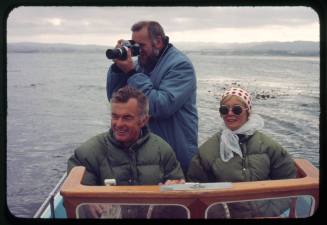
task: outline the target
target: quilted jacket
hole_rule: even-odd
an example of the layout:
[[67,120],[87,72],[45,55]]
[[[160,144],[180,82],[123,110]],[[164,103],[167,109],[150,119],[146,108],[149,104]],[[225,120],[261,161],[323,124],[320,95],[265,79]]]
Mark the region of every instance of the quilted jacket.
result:
[[[195,182],[239,182],[281,179],[296,178],[296,171],[294,162],[286,150],[276,142],[267,136],[257,130],[252,136],[239,136],[239,140],[243,157],[235,154],[233,158],[226,162],[221,160],[219,151],[220,141],[220,132],[216,133],[204,143],[201,146],[198,153],[192,159],[187,175],[187,180]],[[279,215],[289,207],[289,199],[284,200],[268,201],[267,200],[253,201],[246,203],[228,203],[230,212],[232,218],[247,218],[265,216],[275,216]]]
[[127,149],[113,138],[112,130],[98,135],[88,140],[75,150],[73,155],[68,159],[68,172],[75,166],[82,166],[86,167],[86,173],[82,182],[84,185],[104,185],[104,179],[116,179],[117,185],[154,185],[169,179],[180,179],[184,177],[181,167],[175,156],[174,152],[166,142],[156,135],[150,132],[146,126],[142,130],[142,137],[135,143]]

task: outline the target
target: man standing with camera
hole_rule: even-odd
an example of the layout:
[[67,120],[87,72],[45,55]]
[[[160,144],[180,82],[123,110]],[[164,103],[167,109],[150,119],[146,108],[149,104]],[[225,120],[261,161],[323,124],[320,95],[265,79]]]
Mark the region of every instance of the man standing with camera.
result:
[[[123,86],[128,85],[132,86],[140,90],[149,98],[150,108],[150,118],[149,125],[152,132],[158,135],[168,142],[174,150],[184,172],[186,172],[190,161],[192,157],[197,151],[198,131],[198,119],[196,105],[196,78],[194,69],[190,60],[170,43],[161,26],[158,22],[152,21],[142,21],[133,25],[131,29],[132,33],[132,40],[139,48],[139,55],[136,62],[133,61],[131,47],[127,47],[127,59],[114,59],[114,63],[110,67],[107,76],[107,94],[109,102],[113,93]],[[124,40],[119,40],[116,48],[122,48],[124,44]]]

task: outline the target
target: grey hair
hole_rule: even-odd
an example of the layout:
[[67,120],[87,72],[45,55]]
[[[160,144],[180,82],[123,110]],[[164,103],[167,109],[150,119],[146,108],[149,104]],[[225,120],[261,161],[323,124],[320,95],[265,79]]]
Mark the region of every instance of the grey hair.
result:
[[158,36],[162,39],[163,43],[165,40],[165,36],[166,38],[164,31],[162,27],[158,22],[154,21],[139,21],[132,26],[131,29],[132,32],[140,31],[142,28],[146,27],[148,31],[150,38],[153,41],[151,42],[155,42]]
[[113,94],[111,101],[113,103],[126,103],[132,98],[136,99],[138,104],[139,112],[141,116],[145,116],[149,115],[149,102],[147,97],[140,91],[133,87],[127,85],[121,88]]

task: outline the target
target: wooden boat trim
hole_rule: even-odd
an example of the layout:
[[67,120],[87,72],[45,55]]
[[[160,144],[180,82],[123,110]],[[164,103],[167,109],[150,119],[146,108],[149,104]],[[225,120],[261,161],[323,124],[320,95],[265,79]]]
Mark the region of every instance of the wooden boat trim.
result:
[[[160,191],[160,186],[156,185],[130,186],[90,186],[82,185],[81,183],[85,169],[84,167],[74,167],[63,184],[60,192],[64,199],[64,203],[66,210],[73,207],[74,209],[79,204],[83,202],[108,202],[108,198],[113,203],[124,203],[128,202],[139,203],[167,203],[182,204],[191,208],[195,206],[204,208],[209,205],[215,202],[223,202],[238,201],[254,199],[275,198],[305,195],[311,195],[315,200],[315,208],[318,208],[319,198],[319,171],[309,161],[302,159],[296,159],[295,162],[298,173],[298,178],[279,180],[272,180],[248,182],[240,182],[232,183],[232,188],[213,190],[198,190],[176,191]],[[67,212],[69,217],[75,217],[75,212]]]

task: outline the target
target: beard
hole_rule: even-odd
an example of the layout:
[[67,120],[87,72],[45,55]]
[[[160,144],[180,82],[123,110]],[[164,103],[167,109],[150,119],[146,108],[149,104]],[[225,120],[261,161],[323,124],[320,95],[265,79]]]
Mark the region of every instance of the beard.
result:
[[155,48],[154,47],[152,53],[144,58],[143,59],[140,55],[139,58],[139,63],[140,65],[143,69],[145,73],[149,73],[153,70],[157,63],[159,59],[160,50]]

